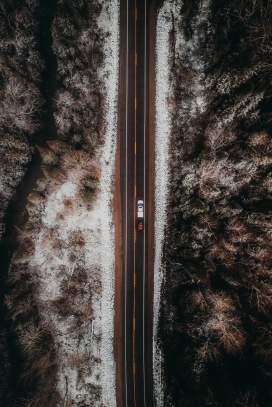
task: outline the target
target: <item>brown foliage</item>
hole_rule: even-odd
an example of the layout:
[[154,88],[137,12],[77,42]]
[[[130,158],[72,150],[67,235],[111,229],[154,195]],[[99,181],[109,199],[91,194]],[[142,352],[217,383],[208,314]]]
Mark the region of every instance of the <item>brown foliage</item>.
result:
[[[170,172],[166,230],[163,250],[164,278],[161,303],[160,339],[164,353],[166,404],[200,407],[207,405],[226,407],[237,405],[265,407],[271,403],[271,383],[264,378],[271,377],[271,345],[270,324],[272,316],[271,241],[272,234],[271,165],[272,161],[271,90],[271,1],[251,1],[214,0],[207,2],[186,1],[180,6],[173,4],[171,39],[171,85],[173,92],[171,101]],[[233,364],[237,370],[237,380],[230,379],[233,375]],[[197,369],[204,371],[200,380],[196,373]],[[196,356],[186,359],[187,351]],[[182,35],[183,41],[177,41]]]
[[[20,401],[20,405],[36,407],[55,407],[61,403],[56,388],[56,376],[59,363],[53,329],[43,323],[45,312],[40,315],[39,311],[44,305],[39,302],[39,277],[41,271],[32,268],[27,264],[35,249],[35,239],[41,227],[41,215],[49,193],[70,177],[80,186],[80,196],[64,199],[64,215],[75,213],[84,200],[88,205],[93,202],[99,183],[101,169],[98,161],[93,158],[96,148],[102,145],[105,129],[103,84],[97,72],[103,65],[104,57],[102,49],[104,38],[96,23],[102,6],[96,1],[65,1],[58,1],[52,27],[52,47],[56,56],[57,70],[56,92],[53,106],[55,123],[60,140],[52,140],[37,147],[42,159],[42,169],[45,178],[37,183],[37,190],[29,195],[27,206],[29,220],[19,233],[20,248],[14,253],[8,282],[12,285],[6,300],[14,334],[23,359],[23,373],[21,379],[31,394]],[[44,107],[40,89],[41,73],[43,66],[39,53],[40,27],[36,20],[44,15],[37,0],[0,2],[0,34],[1,72],[0,97],[2,104],[0,119],[0,135],[1,181],[6,192],[2,199],[4,209],[24,173],[23,165],[28,164],[32,151],[30,137],[39,130]],[[92,295],[101,295],[101,278],[96,269],[93,273],[85,271],[80,257],[84,251],[85,241],[81,232],[71,233],[66,242],[62,241],[56,228],[48,228],[42,225],[42,244],[48,251],[47,263],[65,247],[70,250],[71,270],[63,268],[57,277],[63,279],[60,296],[51,305],[61,319],[69,318],[69,328],[72,333],[85,324],[89,324],[92,318]],[[85,362],[86,355],[74,355],[69,362],[79,372]],[[93,386],[90,390],[97,402],[101,395],[101,388]],[[46,100],[46,109],[50,104],[50,100]]]
[[89,358],[87,353],[82,353],[84,354],[71,354],[68,359],[68,362],[71,367],[75,369],[77,369],[79,368],[88,361],[88,357]]

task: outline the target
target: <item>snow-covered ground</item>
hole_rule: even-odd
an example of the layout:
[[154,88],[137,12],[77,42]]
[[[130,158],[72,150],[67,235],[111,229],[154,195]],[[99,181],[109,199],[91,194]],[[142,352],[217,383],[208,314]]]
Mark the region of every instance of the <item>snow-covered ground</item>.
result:
[[[35,252],[29,266],[39,270],[39,294],[40,312],[45,321],[49,321],[57,345],[59,370],[57,387],[67,406],[78,406],[83,402],[91,406],[116,407],[115,378],[115,365],[113,351],[114,319],[114,228],[111,207],[113,174],[115,162],[117,119],[118,66],[119,48],[119,0],[100,0],[103,10],[99,20],[99,26],[111,35],[106,37],[105,50],[106,56],[104,68],[101,75],[105,84],[107,129],[104,145],[98,155],[101,176],[98,196],[90,209],[80,201],[80,183],[72,170],[64,183],[55,187],[46,200],[45,208],[42,218],[42,227],[35,243]],[[73,295],[71,289],[80,290],[80,295],[75,295],[74,306],[83,315],[84,323],[77,327],[77,317],[73,315],[62,317],[54,311],[54,306],[63,291],[64,284],[69,297]],[[76,274],[80,275],[81,269],[84,282],[75,279]]]
[[163,277],[162,254],[162,248],[166,219],[166,209],[168,185],[168,147],[171,123],[170,118],[170,113],[167,101],[171,94],[170,73],[170,69],[169,60],[170,56],[169,43],[169,35],[172,25],[171,21],[172,1],[167,0],[159,11],[157,23],[156,48],[156,119],[155,142],[155,229],[154,233],[155,237],[154,281],[154,294],[153,355],[154,394],[156,407],[162,407],[164,401],[163,397],[162,370],[162,353],[157,338],[162,281]]

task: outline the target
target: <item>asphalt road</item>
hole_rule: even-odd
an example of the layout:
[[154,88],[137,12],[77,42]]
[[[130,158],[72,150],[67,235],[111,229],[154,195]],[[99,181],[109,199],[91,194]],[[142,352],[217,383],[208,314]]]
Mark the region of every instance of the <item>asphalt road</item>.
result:
[[[148,237],[154,232],[149,229],[149,220],[146,215],[148,203],[146,198],[148,197],[149,180],[147,172],[150,164],[148,161],[149,125],[148,107],[149,93],[149,14],[152,0],[120,0],[120,62],[119,85],[119,123],[120,145],[120,176],[123,244],[123,322],[122,386],[123,394],[122,406],[129,407],[142,407],[153,406],[152,366],[151,344],[152,340],[152,323],[148,306],[153,303],[148,296],[149,274],[147,268],[147,257]],[[136,206],[137,197],[144,198],[144,231],[137,231]],[[156,4],[160,1],[154,0]]]

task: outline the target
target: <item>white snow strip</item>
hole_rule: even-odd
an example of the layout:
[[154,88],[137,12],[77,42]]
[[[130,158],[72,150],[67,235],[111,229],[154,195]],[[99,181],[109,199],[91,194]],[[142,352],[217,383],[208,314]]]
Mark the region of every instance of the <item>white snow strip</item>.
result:
[[156,38],[156,117],[155,140],[155,223],[154,227],[155,243],[154,276],[154,315],[153,330],[154,334],[153,339],[153,363],[154,391],[155,407],[163,407],[164,402],[162,385],[162,353],[159,345],[157,341],[157,336],[159,317],[161,290],[161,286],[163,277],[162,260],[162,249],[166,220],[166,210],[168,186],[168,148],[171,124],[169,109],[167,103],[171,91],[169,59],[170,55],[169,48],[169,33],[171,29],[171,11],[172,9],[171,0],[165,2],[158,15]]
[[107,87],[107,114],[106,118],[108,125],[105,145],[102,158],[107,165],[103,166],[102,176],[101,180],[102,202],[105,202],[101,232],[102,244],[101,248],[103,261],[102,266],[102,285],[103,289],[102,300],[102,317],[101,321],[102,329],[102,343],[101,348],[102,372],[103,402],[105,406],[112,407],[116,407],[115,370],[114,351],[113,347],[114,331],[114,267],[115,261],[114,230],[112,212],[110,206],[112,195],[112,184],[114,172],[115,160],[115,155],[117,143],[117,123],[118,83],[119,49],[119,0],[107,0],[106,2],[102,1],[103,7],[103,11],[98,25],[105,31],[109,31],[111,35],[107,38],[105,49],[107,57],[106,62],[104,76]]

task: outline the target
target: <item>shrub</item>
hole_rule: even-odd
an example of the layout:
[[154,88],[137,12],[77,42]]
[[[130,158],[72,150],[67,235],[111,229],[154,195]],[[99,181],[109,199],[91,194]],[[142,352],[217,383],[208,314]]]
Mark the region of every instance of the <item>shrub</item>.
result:
[[91,206],[94,202],[96,197],[95,190],[87,187],[80,189],[80,195],[83,201],[87,206],[87,207],[91,208],[93,206]]

